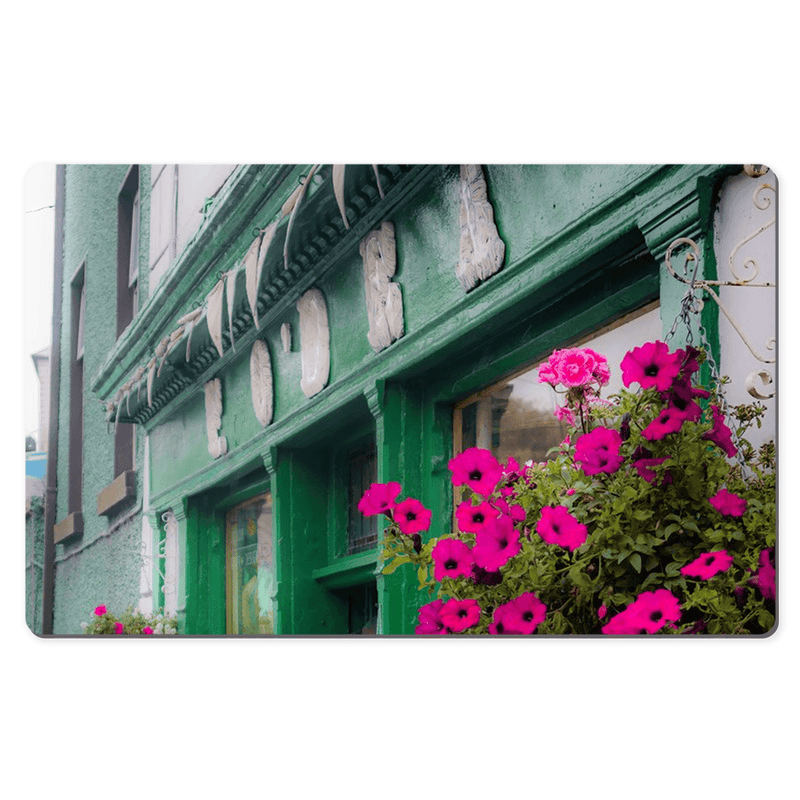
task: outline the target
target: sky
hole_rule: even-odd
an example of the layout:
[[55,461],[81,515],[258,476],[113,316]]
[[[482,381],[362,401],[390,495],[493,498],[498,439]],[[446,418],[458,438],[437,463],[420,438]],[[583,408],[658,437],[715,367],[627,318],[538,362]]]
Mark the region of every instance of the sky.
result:
[[25,436],[32,435],[37,441],[37,449],[45,449],[47,444],[39,441],[39,381],[30,356],[51,344],[53,265],[54,242],[53,238],[55,179],[55,164],[37,164],[29,168],[25,176],[23,190],[24,215],[23,230],[23,261],[24,265],[23,294],[23,424]]

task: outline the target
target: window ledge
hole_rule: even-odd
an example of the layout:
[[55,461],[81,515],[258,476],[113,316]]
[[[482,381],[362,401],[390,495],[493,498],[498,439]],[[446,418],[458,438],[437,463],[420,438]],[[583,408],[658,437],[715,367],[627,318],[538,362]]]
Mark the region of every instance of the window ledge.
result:
[[53,526],[53,537],[54,543],[58,543],[69,537],[83,533],[83,516],[81,512],[74,512]]
[[125,500],[136,496],[136,471],[128,470],[123,472],[97,495],[97,514],[108,516],[114,513]]
[[343,557],[333,564],[313,571],[312,577],[329,589],[337,589],[360,584],[374,579],[380,570],[376,548],[370,551],[352,556]]

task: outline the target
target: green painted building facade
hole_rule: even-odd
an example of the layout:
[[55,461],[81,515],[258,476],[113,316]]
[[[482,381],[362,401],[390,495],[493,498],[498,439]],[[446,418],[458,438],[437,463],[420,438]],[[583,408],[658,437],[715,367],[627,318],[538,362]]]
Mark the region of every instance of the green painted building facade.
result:
[[[215,173],[173,165],[67,165],[61,172],[62,269],[54,499],[51,594],[45,609],[55,634],[76,634],[98,603],[120,613],[129,605],[174,610],[183,634],[413,634],[417,608],[428,599],[417,594],[415,573],[379,574],[380,520],[363,518],[354,507],[369,482],[395,480],[433,512],[432,537],[447,531],[454,510],[448,459],[471,442],[536,458],[558,432],[538,433],[545,419],[514,407],[510,384],[557,348],[613,334],[628,348],[639,344],[637,320],[661,337],[670,330],[685,289],[664,267],[665,251],[675,239],[689,236],[700,248],[702,276],[715,278],[714,216],[723,182],[742,173],[741,165],[637,166],[399,165],[238,165]],[[717,310],[707,303],[702,319],[713,347],[719,350]]]

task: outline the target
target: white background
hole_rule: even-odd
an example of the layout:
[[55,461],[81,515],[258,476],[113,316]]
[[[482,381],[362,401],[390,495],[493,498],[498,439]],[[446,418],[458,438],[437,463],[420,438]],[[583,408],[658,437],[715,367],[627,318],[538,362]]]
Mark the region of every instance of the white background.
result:
[[[550,6],[504,2],[298,4],[290,8],[232,1],[220,7],[144,1],[133,6],[98,3],[17,5],[6,15],[0,65],[4,76],[3,243],[5,286],[2,336],[12,355],[3,395],[10,425],[3,488],[9,519],[2,594],[5,623],[3,691],[4,728],[11,732],[3,783],[24,786],[25,796],[101,798],[245,796],[454,797],[543,796],[609,798],[789,797],[795,791],[798,719],[796,545],[791,502],[781,501],[780,629],[768,640],[700,640],[358,641],[38,640],[24,624],[21,440],[24,427],[21,360],[24,175],[34,162],[245,163],[249,162],[766,163],[779,175],[782,220],[795,220],[797,43],[791,4],[580,2]],[[789,223],[780,228],[782,353],[781,494],[794,485],[795,424],[784,398],[792,397],[796,237]]]

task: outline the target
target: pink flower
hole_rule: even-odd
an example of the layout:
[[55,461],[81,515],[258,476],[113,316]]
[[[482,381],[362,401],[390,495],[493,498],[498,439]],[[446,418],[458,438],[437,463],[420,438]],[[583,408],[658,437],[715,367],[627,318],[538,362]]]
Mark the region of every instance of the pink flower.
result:
[[460,632],[476,625],[480,618],[480,607],[476,600],[472,599],[459,600],[455,599],[450,599],[444,605],[441,610],[441,619],[444,624],[451,632],[456,633]]
[[[652,468],[669,460],[664,456],[663,458],[642,458],[632,462],[632,465],[636,470],[641,478],[652,484],[656,480],[657,474]],[[666,471],[660,485],[670,484],[673,480],[669,471]]]
[[738,517],[742,517],[747,505],[747,501],[730,492],[726,489],[720,489],[713,497],[708,499],[710,503],[720,514]]
[[441,619],[441,611],[444,604],[444,600],[438,599],[420,608],[418,614],[419,623],[415,629],[415,634],[421,635],[438,634],[446,634],[450,632]]
[[607,360],[604,356],[589,348],[583,348],[585,352],[592,356],[595,360],[595,366],[593,370],[593,377],[601,387],[607,385],[610,380],[610,369]]
[[476,534],[475,540],[476,542],[472,552],[476,565],[490,572],[495,572],[520,551],[521,547],[519,542],[520,534],[514,527],[510,517],[502,515]]
[[486,501],[482,501],[478,506],[474,506],[468,501],[464,501],[457,507],[456,514],[459,529],[464,532],[476,532],[484,530],[491,523],[501,512]]
[[672,433],[678,432],[681,428],[686,418],[675,407],[667,406],[660,413],[642,432],[642,436],[647,439],[653,441],[660,440]]
[[706,390],[692,388],[688,377],[677,377],[667,392],[662,393],[662,398],[668,403],[668,407],[674,408],[678,413],[682,414],[686,421],[698,422],[702,415],[702,408],[693,398],[698,397],[708,398],[711,393]]
[[383,513],[391,516],[390,512],[395,507],[396,499],[402,490],[401,485],[395,481],[384,484],[373,483],[363,496],[358,505],[359,511],[366,516],[370,516]]
[[452,482],[454,486],[468,485],[477,495],[489,496],[494,490],[503,473],[502,467],[490,451],[476,447],[472,447],[450,460],[448,466],[452,473]]
[[429,529],[432,515],[432,512],[424,507],[420,501],[412,498],[407,498],[395,506],[393,513],[394,519],[397,523],[402,533],[409,536]]
[[759,559],[759,568],[755,577],[749,580],[748,584],[752,585],[758,588],[764,598],[774,600],[776,596],[775,569],[770,557],[771,553],[771,549],[763,549],[760,554]]
[[102,616],[106,614],[107,613],[107,609],[105,605],[100,605],[95,608],[94,613],[94,614],[98,616]]
[[445,578],[471,577],[474,560],[471,549],[459,539],[440,539],[432,550],[431,555],[435,564],[434,577],[436,581],[441,581]]
[[490,628],[490,633],[501,634],[516,634],[529,635],[533,633],[538,625],[546,618],[546,605],[531,592],[527,592],[500,606],[495,611],[493,617],[493,624]]
[[538,370],[539,382],[544,383],[548,383],[554,386],[559,383],[559,376],[553,361],[553,356],[551,356],[549,360],[541,365]]
[[569,496],[570,496],[574,495],[576,490],[574,488],[570,488],[566,491],[566,495]]
[[559,351],[560,356],[556,366],[560,382],[567,386],[581,386],[591,383],[593,379],[593,372],[596,366],[596,360],[587,349],[572,348]]
[[565,506],[542,507],[541,517],[536,526],[536,531],[545,542],[558,545],[569,549],[573,551],[579,547],[586,541],[588,534],[587,527],[579,522],[568,510]]
[[617,431],[600,426],[596,428],[589,433],[579,436],[576,442],[575,462],[580,464],[585,474],[590,475],[601,473],[611,474],[617,471],[625,459],[618,454],[623,440]]
[[149,626],[145,626],[142,631],[143,634],[148,635],[153,635],[154,633],[153,629]]
[[601,630],[605,634],[626,635],[642,633],[654,634],[666,625],[677,622],[681,615],[679,601],[672,593],[665,589],[660,589],[653,592],[643,592],[622,612],[611,618]]
[[717,445],[725,452],[728,457],[732,457],[736,456],[736,446],[733,444],[731,431],[724,422],[724,416],[716,405],[711,404],[710,408],[712,413],[713,426],[712,429],[702,434],[703,439],[708,440]]
[[633,383],[639,383],[643,390],[653,387],[661,391],[666,391],[681,369],[681,361],[676,354],[670,354],[667,345],[661,341],[647,343],[639,347],[634,348],[626,354],[621,363],[622,375],[624,385],[628,387]]
[[556,405],[554,412],[554,416],[560,421],[566,422],[567,425],[571,426],[575,426],[575,415],[569,407]]
[[123,623],[119,622],[115,622],[115,634],[122,634],[124,631],[124,627]]
[[695,577],[701,580],[708,580],[718,573],[727,571],[733,562],[733,556],[729,555],[726,550],[721,550],[701,554],[698,558],[683,567],[680,571],[684,576],[691,577]]
[[521,505],[517,504],[510,505],[505,499],[497,498],[492,503],[493,506],[501,512],[511,517],[514,521],[519,522],[523,521],[526,517],[526,513],[524,509]]
[[607,612],[607,606],[604,604],[599,607],[597,614],[598,612],[598,618],[602,620],[606,616]]

